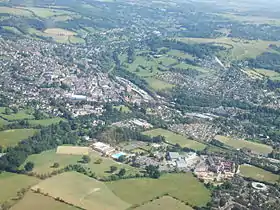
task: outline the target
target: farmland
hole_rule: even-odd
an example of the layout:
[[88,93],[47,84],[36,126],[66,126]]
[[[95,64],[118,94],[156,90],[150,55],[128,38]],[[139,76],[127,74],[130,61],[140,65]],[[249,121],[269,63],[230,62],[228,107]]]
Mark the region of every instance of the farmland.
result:
[[150,87],[151,87],[155,90],[158,90],[169,89],[175,86],[164,81],[157,79],[153,77],[147,77],[149,78],[145,78],[145,79],[148,83]]
[[64,120],[61,118],[48,118],[50,119],[35,120],[28,120],[29,124],[31,125],[35,125],[48,126],[52,124],[56,124]]
[[53,177],[49,179],[45,180],[41,182],[37,185],[31,188],[34,190],[39,189],[43,194],[48,193],[48,195],[54,198],[59,198],[67,203],[69,203],[82,208],[90,210],[93,209],[98,209],[123,210],[129,207],[130,205],[119,198],[103,183],[96,180],[75,172],[68,172]]
[[164,196],[159,199],[157,199],[151,202],[145,204],[141,206],[136,208],[135,210],[169,210],[173,209],[180,210],[192,210],[192,208],[177,200],[171,197],[167,196]]
[[33,119],[34,117],[33,115],[29,114],[24,110],[20,110],[18,113],[14,113],[14,114],[7,115],[2,112],[0,113],[0,117],[1,117],[6,120],[11,121],[19,120],[28,119]]
[[267,154],[271,152],[272,151],[272,147],[267,145],[254,142],[239,139],[235,139],[228,137],[219,135],[215,137],[215,139],[221,142],[226,145],[227,145],[236,149],[240,149],[246,147],[244,148],[248,148],[257,153],[262,154]]
[[17,145],[20,141],[28,138],[29,137],[33,136],[38,130],[34,129],[12,129],[14,130],[9,130],[1,131],[0,134],[0,145],[4,147],[13,146]]
[[268,77],[272,80],[280,80],[280,73],[270,70],[264,69],[255,69],[253,70],[260,74],[264,76]]
[[273,183],[277,183],[278,180],[280,180],[280,176],[272,173],[263,169],[251,165],[245,164],[240,166],[240,173],[242,176],[249,177],[258,181],[264,181]]
[[32,12],[25,10],[24,10],[17,8],[4,7],[0,7],[0,13],[3,14],[9,14],[13,15],[24,16],[29,17],[33,15]]
[[157,179],[141,178],[143,179],[130,179],[120,180],[108,183],[107,186],[120,198],[128,203],[135,204],[141,204],[150,200],[158,196],[162,196],[165,192],[172,196],[182,201],[187,202],[193,205],[201,206],[206,204],[210,199],[210,192],[205,188],[203,184],[198,181],[191,173],[183,173],[181,174],[166,174]]
[[143,132],[143,134],[151,136],[156,136],[160,135],[165,137],[167,142],[176,145],[174,144],[178,144],[182,147],[187,147],[198,151],[203,150],[206,146],[203,144],[199,142],[192,140],[189,139],[179,134],[177,134],[173,132],[159,128],[160,129],[155,129]]
[[15,174],[6,172],[4,172],[0,174],[0,183],[1,187],[0,194],[0,203],[2,203],[5,201],[11,200],[13,198],[17,196],[17,192],[23,188],[27,188],[39,182],[39,181],[37,178],[31,177],[24,175]]
[[43,210],[52,210],[50,209],[57,210],[78,210],[78,208],[74,207],[58,201],[50,197],[36,193],[32,192],[27,192],[24,196],[24,198],[20,200],[20,201],[10,208],[10,210],[34,210],[38,209]]

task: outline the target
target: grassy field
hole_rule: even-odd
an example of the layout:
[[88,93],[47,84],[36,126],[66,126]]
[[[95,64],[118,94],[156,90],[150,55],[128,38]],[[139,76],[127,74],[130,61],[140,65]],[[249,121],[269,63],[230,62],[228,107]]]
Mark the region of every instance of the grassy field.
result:
[[198,151],[203,150],[206,146],[203,144],[199,142],[192,140],[191,140],[186,137],[175,133],[170,131],[159,128],[160,129],[155,129],[143,132],[143,134],[151,136],[156,136],[160,135],[165,137],[168,142],[172,144],[178,144],[182,147],[187,147]]
[[25,10],[23,10],[18,8],[2,7],[1,5],[0,10],[0,14],[8,14],[20,16],[24,16],[29,17],[33,16],[32,12]]
[[64,120],[61,118],[48,118],[50,119],[36,120],[28,120],[29,124],[31,125],[35,125],[48,126],[52,124],[56,124]]
[[73,44],[80,44],[85,43],[85,40],[79,37],[75,36],[70,36],[69,38],[69,42]]
[[37,209],[44,210],[78,210],[78,208],[66,204],[55,200],[56,199],[47,196],[36,193],[30,191],[25,194],[24,198],[20,200],[20,201],[10,208],[10,210],[39,210]]
[[4,172],[0,174],[0,184],[1,188],[0,193],[0,203],[2,203],[5,201],[7,201],[17,196],[17,192],[23,188],[27,188],[32,186],[40,181],[37,178],[31,177],[24,175],[15,174],[6,172]]
[[25,110],[20,110],[18,113],[14,114],[7,115],[3,114],[3,112],[0,113],[0,117],[4,118],[5,120],[12,121],[18,120],[29,119],[34,119],[34,116],[27,113],[26,112]]
[[103,183],[76,172],[67,172],[45,180],[41,182],[37,185],[31,188],[34,190],[39,189],[44,193],[48,193],[52,198],[58,198],[58,197],[66,202],[82,208],[90,210],[94,209],[98,209],[123,210],[129,207],[130,205],[119,198]]
[[212,70],[208,69],[198,66],[196,66],[185,63],[180,63],[176,65],[175,64],[174,68],[187,69],[185,70],[192,69],[193,69],[203,73],[208,73]]
[[118,106],[114,106],[113,108],[123,112],[126,113],[130,113],[131,112],[130,108],[124,105],[120,105]]
[[272,147],[267,145],[254,142],[238,139],[233,139],[229,137],[217,135],[215,138],[217,140],[221,142],[226,145],[227,145],[236,149],[240,149],[246,147],[244,148],[248,148],[257,153],[262,154],[267,154],[271,152],[272,151]]
[[264,76],[268,77],[272,80],[280,80],[280,73],[277,72],[272,70],[262,69],[255,69],[253,70],[260,74]]
[[171,57],[165,56],[163,56],[159,58],[158,57],[157,61],[162,63],[162,65],[167,66],[169,66],[174,64],[179,61],[176,61],[178,60]]
[[177,200],[169,196],[164,196],[160,198],[136,208],[134,209],[137,210],[176,210],[192,210],[192,208]]
[[262,24],[279,25],[280,25],[280,19],[276,19],[272,18],[257,16],[252,16],[248,15],[248,16],[232,14],[231,13],[227,13],[225,14],[217,14],[219,15],[223,16],[221,17],[229,18],[229,19],[238,21],[247,23]]
[[150,87],[151,87],[155,90],[160,90],[169,89],[175,86],[176,85],[171,84],[161,80],[157,79],[153,77],[148,77],[144,79],[148,82],[148,83]]
[[178,58],[185,59],[194,60],[194,57],[191,55],[187,53],[181,52],[183,51],[175,50],[170,50],[167,54]]
[[3,26],[4,29],[11,32],[15,34],[22,34],[17,28],[9,26]]
[[48,8],[32,7],[17,7],[20,9],[25,11],[32,12],[37,16],[41,18],[49,18],[53,16],[66,15],[70,15],[74,13],[64,10],[54,9]]
[[[55,150],[50,150],[37,154],[36,154],[29,156],[25,162],[32,161],[35,165],[33,171],[38,173],[40,174],[49,173],[53,171],[64,167],[70,164],[76,164],[80,161],[82,160],[82,155],[71,155],[57,154]],[[84,167],[89,168],[99,177],[106,177],[111,175],[110,170],[110,166],[115,166],[120,170],[121,168],[125,168],[127,172],[126,174],[132,174],[139,173],[139,170],[128,165],[116,162],[109,158],[102,157],[97,153],[93,151],[88,155],[91,157],[91,162],[86,164],[82,164]],[[55,162],[59,163],[59,168],[54,168],[52,167]],[[96,159],[102,159],[102,162],[99,164],[95,164]],[[24,165],[23,163],[22,168]]]
[[150,200],[158,196],[162,196],[164,193],[168,193],[172,196],[182,201],[187,202],[193,205],[200,206],[206,205],[206,204],[210,199],[210,192],[205,188],[203,184],[198,181],[191,173],[183,173],[181,174],[167,174],[163,175],[158,179],[143,178],[139,179],[130,179],[120,180],[112,182],[107,183],[107,186],[120,198],[128,203],[135,204],[141,204]]
[[67,30],[60,28],[49,28],[47,29],[43,32],[50,35],[67,36],[72,36],[76,35],[76,33],[72,31]]
[[280,176],[272,173],[263,169],[253,166],[245,164],[240,166],[240,174],[243,176],[252,178],[259,181],[264,181],[273,183],[277,183],[278,180],[280,180]]
[[3,124],[4,125],[8,124],[8,121],[4,120],[5,119],[0,118],[0,128]]
[[1,131],[0,134],[0,145],[4,147],[13,146],[17,145],[20,141],[28,138],[29,137],[33,136],[38,130],[34,129],[12,129],[14,130],[9,130]]

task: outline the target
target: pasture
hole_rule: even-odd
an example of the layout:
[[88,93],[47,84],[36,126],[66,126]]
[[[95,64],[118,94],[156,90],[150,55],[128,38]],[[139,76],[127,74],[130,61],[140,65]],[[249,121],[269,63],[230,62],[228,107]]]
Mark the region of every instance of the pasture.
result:
[[194,150],[200,151],[204,149],[207,146],[199,142],[192,140],[191,140],[186,137],[164,129],[158,128],[159,129],[155,129],[143,132],[143,134],[150,136],[156,136],[160,135],[165,137],[167,142],[173,144],[173,145],[178,144],[182,147],[185,147],[190,148]]
[[2,112],[0,113],[0,117],[1,117],[6,120],[11,121],[21,120],[26,119],[34,119],[34,116],[28,113],[24,110],[20,110],[18,113],[14,113],[9,115],[7,115]]
[[1,188],[0,193],[0,203],[2,203],[5,201],[11,200],[13,198],[17,197],[17,192],[21,190],[23,188],[28,188],[39,182],[40,180],[36,178],[24,175],[17,174],[6,172],[2,172],[0,175],[0,184]]
[[176,85],[171,84],[161,80],[157,79],[153,77],[148,77],[144,79],[148,82],[148,83],[150,87],[151,87],[155,90],[160,90],[169,89],[175,86]]
[[15,34],[22,34],[22,32],[20,32],[17,28],[9,26],[3,26],[4,29],[11,32]]
[[12,15],[21,16],[29,17],[33,16],[32,12],[18,8],[14,8],[8,7],[0,6],[0,14],[8,14]]
[[13,146],[17,145],[20,141],[28,138],[36,134],[37,131],[38,133],[38,130],[34,129],[14,129],[10,130],[5,130],[0,132],[0,145],[4,147]]
[[192,208],[177,200],[169,196],[164,196],[159,199],[157,199],[151,202],[149,202],[143,205],[136,208],[134,209],[137,210],[176,210],[192,210]]
[[272,173],[263,169],[251,165],[245,164],[244,164],[240,166],[240,173],[242,176],[251,178],[261,182],[264,181],[272,183],[276,183],[280,180],[280,176]]
[[57,124],[62,121],[63,121],[63,119],[58,117],[57,118],[53,118],[38,120],[28,120],[28,121],[30,125],[35,125],[48,126],[52,124]]
[[171,56],[173,56],[177,58],[185,59],[194,60],[194,57],[190,54],[182,52],[184,51],[174,50],[169,50],[167,54]]
[[131,206],[130,205],[116,196],[105,184],[96,180],[76,172],[66,172],[45,180],[41,182],[32,188],[35,192],[38,188],[44,194],[48,193],[48,195],[54,198],[59,198],[65,202],[89,210],[95,209],[118,210],[124,210]]
[[260,74],[264,76],[268,77],[272,80],[280,80],[280,73],[277,72],[272,70],[262,69],[255,69],[253,70]]
[[16,7],[19,9],[30,12],[36,16],[42,18],[49,18],[53,16],[68,15],[70,15],[74,13],[65,10],[57,9],[48,8],[32,7]]
[[125,179],[112,182],[108,182],[107,185],[113,192],[115,194],[123,200],[131,204],[136,204],[140,205],[166,193],[182,201],[187,202],[193,205],[200,206],[206,205],[207,202],[210,201],[210,191],[207,190],[202,183],[201,183],[190,173],[172,174],[164,174],[158,179],[143,178],[139,179]]
[[174,66],[174,68],[185,69],[185,70],[192,69],[196,70],[202,73],[208,73],[212,71],[209,69],[204,68],[199,66],[196,66],[181,62],[181,63],[178,64]]
[[4,125],[8,124],[8,122],[0,117],[0,127]]
[[272,151],[272,147],[267,145],[250,141],[248,141],[240,139],[234,139],[229,137],[217,135],[216,137],[215,135],[215,139],[221,142],[226,145],[227,145],[236,149],[246,148],[250,149],[254,152],[260,154],[267,154],[271,152]]
[[78,210],[78,208],[66,204],[55,200],[56,199],[30,191],[24,195],[23,199],[22,199],[9,209],[12,210],[39,210],[37,209],[44,210]]

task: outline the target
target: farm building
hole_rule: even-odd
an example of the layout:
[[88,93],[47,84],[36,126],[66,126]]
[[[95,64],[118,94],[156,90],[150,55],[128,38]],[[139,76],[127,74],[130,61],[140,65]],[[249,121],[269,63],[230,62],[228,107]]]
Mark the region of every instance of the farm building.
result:
[[112,154],[115,150],[115,148],[114,148],[109,145],[102,142],[95,142],[97,143],[93,143],[92,146],[93,149],[106,155],[108,155]]

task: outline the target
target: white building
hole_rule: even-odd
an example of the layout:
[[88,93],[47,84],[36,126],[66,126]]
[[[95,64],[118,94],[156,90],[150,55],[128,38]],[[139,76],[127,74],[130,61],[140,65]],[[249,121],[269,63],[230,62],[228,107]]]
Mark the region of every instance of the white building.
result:
[[112,154],[115,150],[115,148],[114,148],[109,145],[102,142],[97,142],[92,144],[93,149],[106,155],[108,155]]

